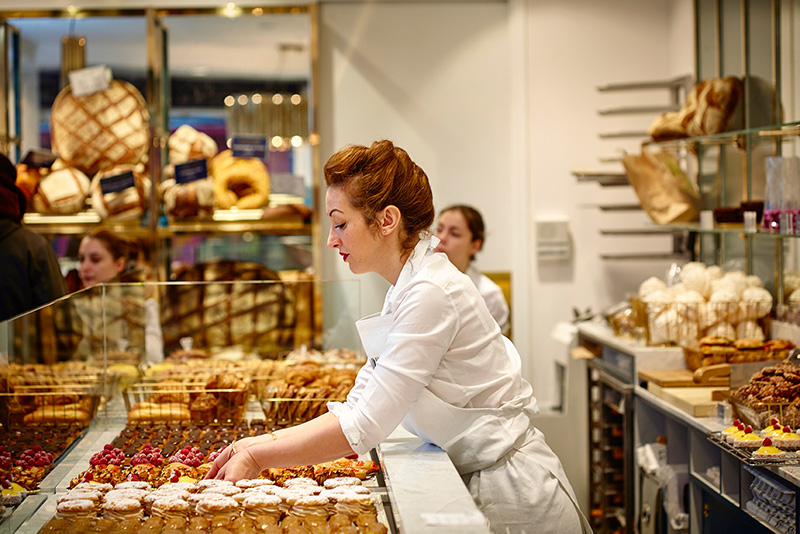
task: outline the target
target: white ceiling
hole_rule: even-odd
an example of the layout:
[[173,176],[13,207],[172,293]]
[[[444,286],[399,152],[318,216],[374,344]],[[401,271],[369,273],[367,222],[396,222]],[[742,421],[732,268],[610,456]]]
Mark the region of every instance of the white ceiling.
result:
[[[173,75],[194,75],[205,76],[212,72],[215,76],[287,80],[307,79],[310,74],[310,22],[307,14],[266,14],[259,16],[243,16],[230,18],[210,15],[174,15],[164,17],[168,38],[167,52],[170,71]],[[58,68],[61,54],[60,47],[61,37],[71,33],[87,37],[87,66],[102,64],[119,68],[145,70],[147,63],[146,24],[143,17],[90,17],[77,19],[59,18],[38,19],[34,18],[14,19],[10,23],[19,28],[24,44],[23,68]]]

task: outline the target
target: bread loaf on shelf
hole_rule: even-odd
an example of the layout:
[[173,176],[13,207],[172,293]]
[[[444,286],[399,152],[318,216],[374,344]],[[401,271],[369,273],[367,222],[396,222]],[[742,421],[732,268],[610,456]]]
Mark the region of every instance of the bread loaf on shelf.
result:
[[90,189],[90,180],[84,173],[73,167],[67,167],[49,173],[41,179],[33,197],[33,208],[36,212],[44,214],[73,214],[82,210]]
[[[135,165],[118,165],[96,174],[92,180],[91,186],[92,198],[92,207],[103,219],[126,220],[141,217],[147,209],[147,202],[150,186],[150,180],[140,172]],[[103,193],[102,180],[108,178],[121,175],[130,171],[133,176],[133,185],[117,192]]]
[[52,150],[70,165],[74,166],[91,176],[104,169],[122,164],[135,164],[145,161],[149,145],[149,116],[144,98],[134,86],[121,80],[112,80],[106,90],[79,97],[75,97],[70,86],[65,87],[57,96],[52,106],[50,123]]

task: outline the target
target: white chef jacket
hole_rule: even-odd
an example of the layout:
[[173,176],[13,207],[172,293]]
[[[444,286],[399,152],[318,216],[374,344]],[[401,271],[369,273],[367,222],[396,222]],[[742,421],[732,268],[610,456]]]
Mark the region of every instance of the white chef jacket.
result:
[[345,403],[330,402],[327,409],[337,416],[343,432],[355,453],[364,454],[381,442],[400,424],[424,440],[442,447],[449,455],[495,532],[580,532],[584,522],[559,461],[529,419],[539,412],[529,383],[521,377],[519,356],[510,341],[504,338],[475,285],[442,254],[435,254],[436,237],[420,241],[404,266],[396,284],[388,290],[382,312],[358,321],[358,326],[369,361],[360,371]]
[[474,283],[486,303],[491,314],[495,319],[500,327],[501,331],[504,335],[508,333],[510,327],[509,320],[509,308],[502,290],[497,284],[488,277],[477,270],[474,266],[470,265],[467,269],[466,273]]

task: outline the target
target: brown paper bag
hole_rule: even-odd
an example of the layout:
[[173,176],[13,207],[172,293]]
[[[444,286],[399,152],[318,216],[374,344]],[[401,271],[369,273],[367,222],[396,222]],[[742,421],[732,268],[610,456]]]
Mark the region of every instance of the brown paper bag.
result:
[[667,152],[654,153],[643,147],[641,155],[626,155],[623,160],[629,181],[633,187],[642,207],[656,224],[666,224],[698,220],[700,200],[699,195],[681,168],[675,156]]

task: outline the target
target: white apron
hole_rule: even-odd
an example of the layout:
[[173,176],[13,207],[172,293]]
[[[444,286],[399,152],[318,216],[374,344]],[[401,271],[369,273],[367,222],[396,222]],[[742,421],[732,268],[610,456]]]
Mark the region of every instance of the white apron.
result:
[[[464,480],[478,506],[488,519],[493,532],[497,534],[591,533],[591,528],[579,508],[573,492],[558,458],[545,443],[543,434],[534,427],[530,419],[537,413],[530,384],[524,381],[525,387],[520,395],[497,408],[459,408],[441,400],[426,388],[402,422],[402,426],[422,439],[438,446],[446,452]],[[355,322],[370,365],[374,366],[385,344],[392,322],[392,314],[374,314]],[[516,350],[508,339],[504,338],[508,349],[516,355]]]

